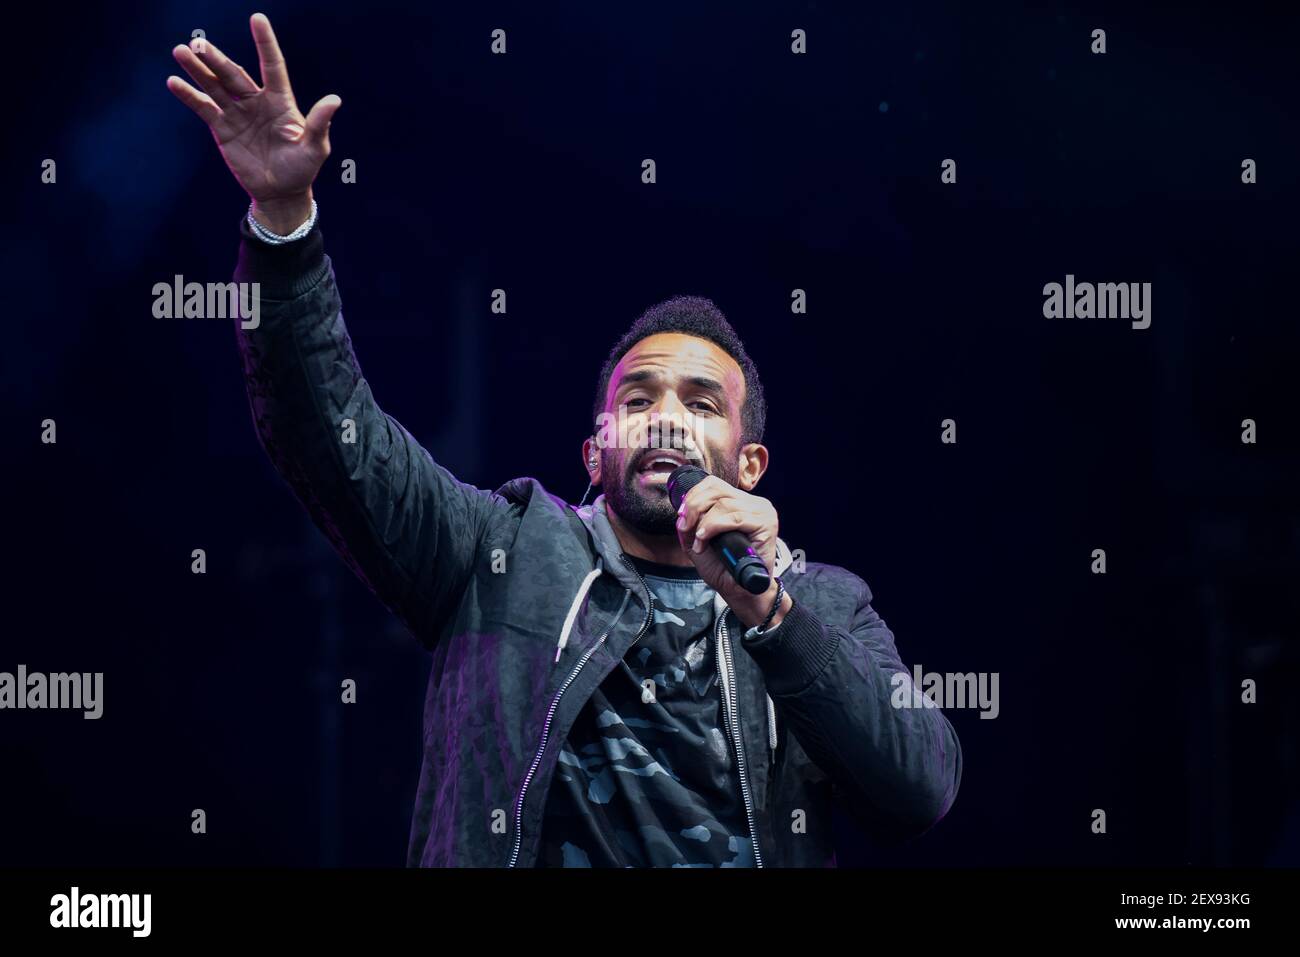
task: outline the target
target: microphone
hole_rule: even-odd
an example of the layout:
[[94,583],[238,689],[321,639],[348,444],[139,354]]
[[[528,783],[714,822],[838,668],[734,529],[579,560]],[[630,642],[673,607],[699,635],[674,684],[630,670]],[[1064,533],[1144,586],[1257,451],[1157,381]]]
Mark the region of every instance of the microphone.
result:
[[[729,530],[713,537],[709,544],[722,560],[737,583],[748,592],[759,595],[767,591],[771,583],[771,578],[762,560],[755,552],[746,534],[736,530]],[[673,509],[679,509],[684,498],[694,486],[710,475],[697,465],[686,464],[675,468],[667,478],[666,487]]]

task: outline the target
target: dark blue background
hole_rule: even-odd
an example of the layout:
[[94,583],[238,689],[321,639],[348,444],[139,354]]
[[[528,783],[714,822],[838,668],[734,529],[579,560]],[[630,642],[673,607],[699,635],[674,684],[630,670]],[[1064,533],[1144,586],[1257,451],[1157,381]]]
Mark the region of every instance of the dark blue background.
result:
[[[579,454],[600,359],[641,309],[677,292],[710,296],[729,316],[758,362],[770,402],[768,495],[791,545],[864,576],[909,666],[1000,673],[1001,716],[951,710],[966,755],[961,794],[947,820],[905,851],[873,849],[845,831],[842,863],[1157,865],[1300,863],[1296,625],[1300,524],[1297,502],[1295,18],[1244,8],[940,4],[528,5],[268,4],[302,109],[330,91],[343,97],[316,192],[355,347],[379,401],[461,479],[486,488],[527,473],[575,503],[586,487]],[[221,2],[77,10],[47,3],[14,28],[5,123],[5,349],[0,349],[7,513],[1,670],[105,672],[105,716],[95,723],[68,712],[0,712],[0,864],[401,864],[420,755],[420,713],[429,659],[334,556],[265,460],[252,429],[229,323],[151,319],[155,281],[229,279],[246,202],[202,124],[165,89],[173,46],[198,28],[257,77],[246,7]],[[1043,319],[1042,285],[1065,278],[1153,283],[1153,326]],[[789,315],[794,287],[808,290],[809,315]],[[508,30],[509,55],[488,53],[494,27]],[[958,420],[958,445],[939,444],[942,418]],[[358,681],[359,704],[338,704],[340,681]],[[494,287],[508,290],[508,316],[488,312]],[[808,30],[809,54],[789,53],[792,28]],[[209,834],[190,834],[190,809],[207,810]],[[1108,30],[1108,54],[1089,53],[1092,28]],[[1109,574],[1090,574],[1090,551],[1106,548]],[[1259,184],[1240,183],[1242,158],[1259,162]],[[1258,445],[1238,441],[1244,417],[1258,421]],[[39,183],[44,158],[58,160],[58,185]],[[1259,704],[1239,703],[1245,677],[1259,682]],[[191,549],[207,550],[208,574],[190,574]],[[640,183],[642,158],[658,161],[658,184]],[[1108,834],[1090,833],[1091,809],[1107,810]],[[958,184],[939,183],[945,157],[958,160]],[[57,420],[57,445],[39,443],[43,418]],[[357,160],[358,184],[338,182],[345,158]]]

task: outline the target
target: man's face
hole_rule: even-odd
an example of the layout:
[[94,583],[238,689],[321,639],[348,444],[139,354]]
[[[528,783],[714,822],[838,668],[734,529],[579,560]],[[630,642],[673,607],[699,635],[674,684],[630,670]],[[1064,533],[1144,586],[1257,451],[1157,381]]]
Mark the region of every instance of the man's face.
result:
[[655,463],[656,456],[678,451],[677,461],[688,460],[736,486],[740,467],[741,411],[746,393],[743,372],[731,356],[711,341],[679,333],[660,333],[641,340],[626,353],[610,375],[605,411],[618,420],[620,406],[626,407],[628,445],[623,440],[601,449],[601,483],[608,507],[630,525],[648,534],[674,535],[676,515],[667,494],[666,480],[674,465]]

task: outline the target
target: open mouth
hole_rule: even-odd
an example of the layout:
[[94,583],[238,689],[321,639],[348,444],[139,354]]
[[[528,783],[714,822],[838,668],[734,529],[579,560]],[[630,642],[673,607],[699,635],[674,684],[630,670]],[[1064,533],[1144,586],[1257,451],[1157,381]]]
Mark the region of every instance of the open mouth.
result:
[[638,473],[650,479],[661,480],[666,480],[669,474],[678,467],[685,464],[698,464],[698,460],[691,458],[676,450],[652,450],[645,454],[638,469]]

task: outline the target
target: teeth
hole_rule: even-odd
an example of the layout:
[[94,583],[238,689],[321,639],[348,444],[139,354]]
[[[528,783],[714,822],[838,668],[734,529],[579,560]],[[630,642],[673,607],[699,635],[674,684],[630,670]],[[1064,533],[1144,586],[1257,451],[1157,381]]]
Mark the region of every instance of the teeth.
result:
[[670,469],[675,469],[680,463],[676,460],[668,458],[656,458],[650,462],[647,468],[654,468],[661,465],[665,465]]

